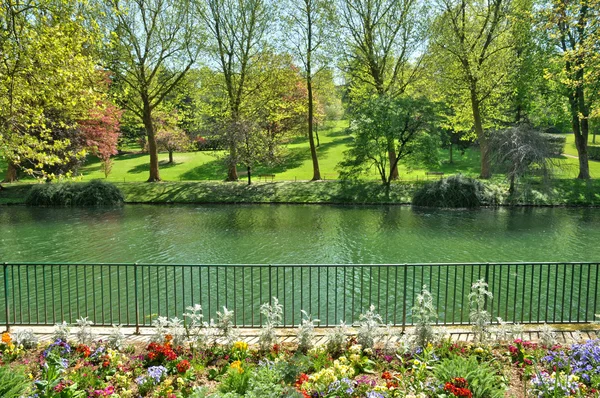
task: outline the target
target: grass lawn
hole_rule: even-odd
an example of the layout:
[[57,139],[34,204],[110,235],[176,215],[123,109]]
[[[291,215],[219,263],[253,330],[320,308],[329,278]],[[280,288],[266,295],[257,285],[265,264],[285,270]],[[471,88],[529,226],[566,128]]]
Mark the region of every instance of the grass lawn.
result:
[[[448,163],[449,151],[440,149],[440,165],[427,169],[409,169],[404,165],[400,165],[400,181],[387,192],[382,189],[378,175],[374,170],[362,178],[363,184],[303,183],[312,177],[312,164],[307,140],[301,136],[289,143],[284,161],[276,166],[257,166],[254,171],[253,187],[246,187],[243,167],[238,169],[241,181],[237,183],[220,183],[226,178],[226,169],[223,161],[213,152],[190,152],[174,154],[174,164],[167,164],[168,153],[159,154],[161,176],[165,183],[159,184],[137,184],[147,180],[149,155],[140,153],[130,153],[116,156],[108,180],[117,183],[125,194],[128,202],[205,202],[226,203],[237,202],[360,203],[409,203],[416,185],[414,183],[438,177],[425,175],[427,171],[443,172],[447,175],[460,173],[475,177],[479,174],[480,155],[476,149],[468,149],[463,153],[455,151],[453,164]],[[588,183],[573,180],[578,175],[578,160],[564,155],[559,160],[561,167],[555,171],[554,194],[538,193],[517,198],[513,203],[544,204],[597,204],[600,198],[594,193],[600,180],[594,180]],[[331,123],[320,131],[319,159],[322,176],[327,180],[336,180],[338,176],[337,166],[352,139],[347,132],[348,122],[344,120]],[[21,203],[28,187],[20,184],[11,184],[0,196],[0,204]],[[99,160],[91,157],[80,171],[83,182],[104,177]],[[600,162],[590,161],[590,170],[592,177],[600,177]],[[572,135],[568,135],[565,154],[576,153]],[[490,182],[504,188],[505,182],[503,174],[495,174]],[[275,174],[274,182],[259,182],[257,177],[261,174]],[[536,192],[544,190],[534,183],[530,189]],[[33,179],[22,179],[23,183],[32,183]],[[210,184],[197,184],[192,181],[204,181]],[[128,150],[135,150],[135,146],[128,146]],[[0,170],[5,166],[0,162]],[[289,183],[297,180],[298,184]]]
[[[161,178],[168,181],[224,180],[226,176],[226,168],[218,153],[208,152],[190,152],[174,154],[174,164],[168,164],[168,153],[159,153],[159,163]],[[255,176],[262,174],[275,174],[275,181],[285,181],[308,180],[312,178],[312,165],[308,142],[304,137],[297,137],[287,147],[287,153],[282,163],[272,166],[257,166],[253,172]],[[323,179],[338,179],[337,165],[343,158],[343,154],[353,138],[347,133],[348,121],[343,120],[330,123],[327,127],[319,132],[320,144],[318,151],[320,169]],[[405,165],[400,165],[401,180],[421,180],[426,178],[426,171],[441,171],[447,174],[460,173],[477,176],[479,168],[479,156],[477,152],[469,150],[463,155],[455,151],[454,164],[449,164],[445,160],[438,168],[409,170]],[[115,182],[145,181],[148,176],[149,154],[131,153],[114,157],[113,169],[107,180]],[[83,180],[104,178],[100,162],[92,157],[80,171]],[[374,169],[370,174],[364,176],[365,179],[379,180],[378,175]],[[440,149],[440,159],[448,159],[448,151]],[[243,167],[239,167],[237,172],[244,173]]]

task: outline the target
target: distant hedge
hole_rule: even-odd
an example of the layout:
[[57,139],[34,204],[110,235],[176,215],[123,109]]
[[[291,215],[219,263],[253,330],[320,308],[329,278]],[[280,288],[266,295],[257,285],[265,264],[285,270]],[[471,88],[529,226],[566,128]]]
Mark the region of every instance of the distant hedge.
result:
[[87,183],[67,183],[45,184],[36,185],[32,186],[25,199],[26,204],[32,206],[78,206],[82,207],[103,206],[121,206],[124,202],[124,196],[120,189],[110,183],[99,180],[93,180]]
[[600,146],[588,146],[588,157],[591,161],[592,160],[600,161]]
[[546,138],[546,139],[550,145],[551,154],[555,156],[560,156],[564,151],[566,143],[566,136],[561,134],[554,134],[546,133],[542,135]]
[[448,208],[471,208],[492,203],[491,196],[492,195],[488,194],[486,186],[478,180],[460,175],[456,175],[433,182],[428,183],[416,191],[411,202],[415,206],[437,207]]

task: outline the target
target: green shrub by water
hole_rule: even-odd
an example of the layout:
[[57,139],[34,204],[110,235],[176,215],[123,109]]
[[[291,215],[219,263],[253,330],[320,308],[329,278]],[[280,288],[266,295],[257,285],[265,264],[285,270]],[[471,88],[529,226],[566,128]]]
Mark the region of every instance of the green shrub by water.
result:
[[124,196],[120,189],[113,184],[99,180],[93,180],[87,183],[69,183],[47,184],[33,185],[25,199],[25,204],[33,206],[116,206],[124,204]]
[[420,206],[450,208],[471,208],[486,204],[491,201],[485,185],[478,180],[460,175],[456,175],[426,184],[415,192],[411,203],[416,206]]

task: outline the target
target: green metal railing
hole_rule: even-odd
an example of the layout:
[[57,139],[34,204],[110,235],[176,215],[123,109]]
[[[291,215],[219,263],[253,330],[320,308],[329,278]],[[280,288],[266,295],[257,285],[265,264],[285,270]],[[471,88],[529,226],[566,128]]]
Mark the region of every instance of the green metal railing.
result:
[[469,318],[468,297],[472,283],[479,279],[487,281],[494,298],[486,302],[493,319],[500,317],[506,321],[525,323],[583,323],[592,321],[599,306],[598,287],[600,263],[513,263],[342,265],[215,265],[4,263],[0,288],[0,322],[8,327],[12,325],[50,325],[64,320],[72,324],[77,318],[86,316],[97,325],[148,326],[156,315],[181,318],[187,307],[196,304],[202,305],[205,318],[215,318],[215,313],[224,306],[234,311],[236,326],[257,327],[262,324],[259,306],[277,296],[284,309],[283,327],[300,323],[302,308],[321,320],[320,326],[333,326],[344,320],[350,324],[373,303],[385,322],[395,325],[410,325],[415,298],[425,284],[431,292],[439,315],[438,323],[445,325],[467,324]]

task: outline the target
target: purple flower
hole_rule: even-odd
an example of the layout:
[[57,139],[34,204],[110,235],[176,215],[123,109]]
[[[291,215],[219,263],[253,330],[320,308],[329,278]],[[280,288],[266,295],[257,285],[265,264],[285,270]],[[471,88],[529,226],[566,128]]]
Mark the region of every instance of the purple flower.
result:
[[156,384],[160,383],[161,379],[167,374],[167,369],[163,366],[153,366],[148,368],[148,375],[154,380],[155,384]]

